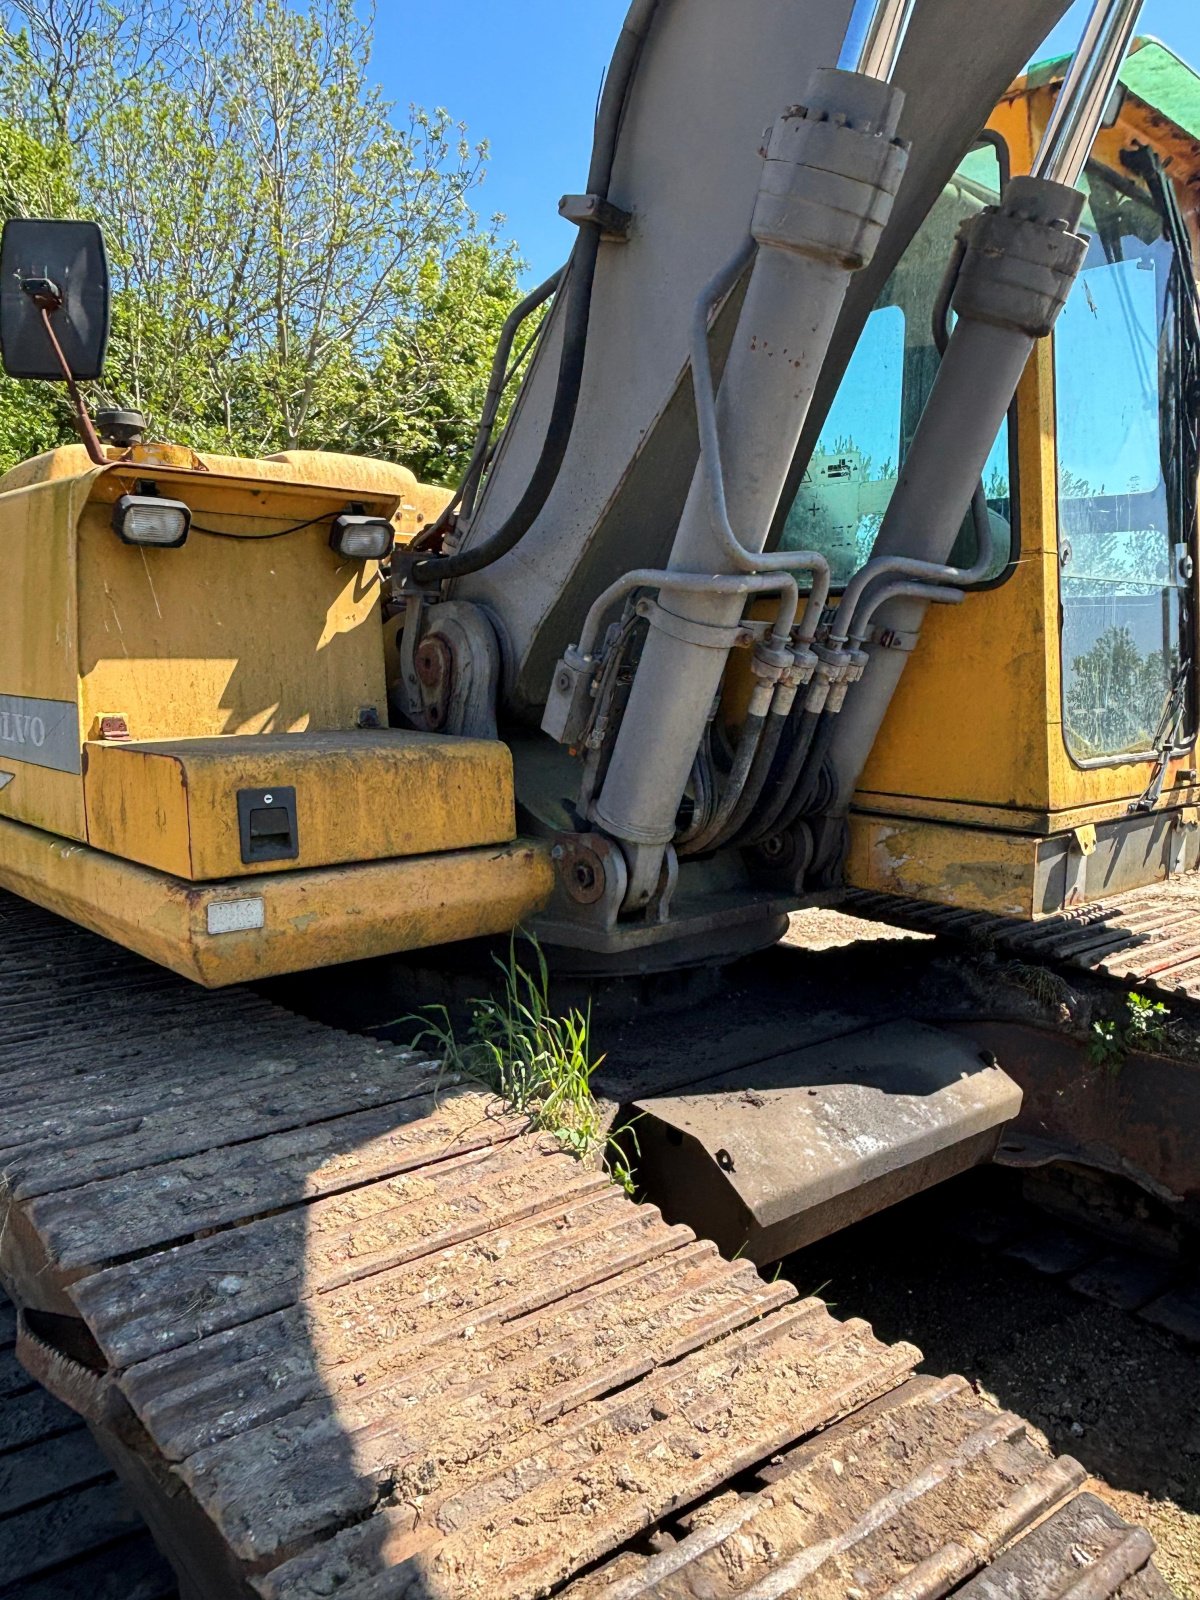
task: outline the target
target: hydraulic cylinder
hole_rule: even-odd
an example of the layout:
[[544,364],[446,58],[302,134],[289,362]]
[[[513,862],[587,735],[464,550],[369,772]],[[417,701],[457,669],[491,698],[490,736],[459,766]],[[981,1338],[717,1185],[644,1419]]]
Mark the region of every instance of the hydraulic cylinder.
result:
[[[757,252],[716,403],[730,522],[744,550],[762,552],[852,275],[869,260],[887,222],[905,168],[906,148],[896,137],[903,95],[887,84],[860,74],[824,69],[815,75],[804,105],[786,112],[773,129],[752,223]],[[594,823],[621,842],[630,869],[626,911],[644,907],[655,894],[687,781],[729,658],[729,630],[741,620],[745,596],[664,591],[659,605],[671,614],[665,626],[652,620],[603,787],[591,813]],[[729,571],[728,552],[716,527],[702,467],[696,470],[668,564],[673,571],[713,575]]]
[[[966,250],[952,304],[957,322],[876,541],[872,557],[903,556],[941,564],[947,562],[991,450],[1036,342],[1051,332],[1085,257],[1087,241],[1075,232],[1084,202],[1078,190],[1037,177],[1016,177],[1010,182],[1000,203],[963,225]],[[844,816],[922,624],[928,602],[906,596],[881,606],[862,679],[848,697],[828,751],[836,779],[836,796],[825,817],[836,820]],[[822,860],[830,857],[841,831],[826,822]]]

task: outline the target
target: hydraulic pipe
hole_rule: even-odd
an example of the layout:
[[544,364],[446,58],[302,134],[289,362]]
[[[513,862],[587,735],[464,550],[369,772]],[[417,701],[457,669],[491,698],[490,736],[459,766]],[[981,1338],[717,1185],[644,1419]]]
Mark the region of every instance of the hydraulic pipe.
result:
[[[727,570],[732,559],[763,567],[763,547],[852,275],[869,259],[888,218],[906,163],[906,148],[895,138],[903,97],[884,83],[859,75],[825,69],[814,76],[803,106],[784,114],[773,131],[752,225],[758,249],[721,384],[714,417],[726,460],[719,480],[727,499],[722,517],[714,515],[713,485],[720,469],[710,449],[697,469],[668,561],[673,572],[710,573]],[[602,789],[592,808],[592,821],[622,844],[629,867],[628,911],[640,910],[655,895],[688,777],[727,663],[728,650],[699,640],[706,627],[716,636],[740,617],[740,601],[684,593],[670,599],[678,623],[670,629],[650,627]]]
[[660,569],[635,569],[616,580],[594,601],[588,612],[573,658],[586,660],[594,654],[602,620],[618,600],[638,588],[654,588],[664,592],[672,590],[700,595],[738,598],[742,606],[750,593],[779,593],[780,603],[773,629],[776,638],[786,640],[798,612],[799,592],[795,577],[788,572],[738,576],[726,574],[711,575],[667,572]]
[[[866,638],[873,616],[883,602],[876,587],[882,579],[913,579],[928,585],[944,584],[959,587],[971,587],[987,578],[994,556],[994,545],[985,501],[985,520],[977,524],[978,544],[976,559],[969,568],[959,568],[904,556],[883,556],[869,561],[854,575],[844,592],[828,642],[830,649],[840,649],[849,641],[857,644]],[[890,596],[899,593],[897,589],[889,585]]]
[[496,349],[472,455],[456,498],[461,503],[464,518],[470,519],[504,392],[510,378],[509,361],[517,333],[527,318],[556,292],[566,271],[565,264],[522,300],[509,315],[504,324]]
[[915,8],[915,0],[859,0],[852,14],[839,64],[843,68],[891,84],[896,63]]
[[1098,0],[1056,101],[1033,167],[1034,176],[1065,185],[1075,185],[1081,176],[1103,120],[1142,9],[1143,0]]

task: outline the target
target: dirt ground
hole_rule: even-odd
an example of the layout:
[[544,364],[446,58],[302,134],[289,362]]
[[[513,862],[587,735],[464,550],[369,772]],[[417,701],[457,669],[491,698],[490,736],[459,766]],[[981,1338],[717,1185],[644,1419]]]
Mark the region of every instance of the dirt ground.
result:
[[862,940],[883,941],[931,941],[933,936],[879,923],[870,922],[832,909],[817,908],[793,915],[790,919],[790,927],[782,942],[818,951],[842,947]]
[[944,1186],[937,1196],[920,1198],[792,1257],[784,1271],[803,1293],[821,1293],[839,1317],[864,1316],[882,1339],[909,1339],[923,1350],[930,1373],[962,1373],[1002,1406],[1030,1420],[1056,1452],[1074,1455],[1094,1477],[1091,1487],[1128,1519],[1148,1525],[1158,1543],[1160,1570],[1184,1600],[1200,1600],[1200,1353],[1131,1315],[1079,1295],[1062,1281],[1041,1276],[1025,1265],[955,1239],[942,1230],[942,1218],[970,1195],[969,1178]]
[[[1159,1569],[1183,1600],[1200,1600],[1200,1352],[1135,1317],[1076,1293],[1062,1280],[1040,1276],[1024,1264],[954,1238],[944,1221],[976,1194],[977,1175],[969,1175],[792,1257],[784,1270],[803,1293],[820,1293],[840,1316],[863,1316],[883,1339],[909,1339],[924,1351],[929,1372],[964,1374],[1002,1406],[1028,1418],[1055,1451],[1075,1456],[1093,1476],[1091,1487],[1126,1517],[1149,1527],[1159,1546]],[[788,941],[824,949],[865,937],[915,937],[826,911],[810,911],[795,919]]]

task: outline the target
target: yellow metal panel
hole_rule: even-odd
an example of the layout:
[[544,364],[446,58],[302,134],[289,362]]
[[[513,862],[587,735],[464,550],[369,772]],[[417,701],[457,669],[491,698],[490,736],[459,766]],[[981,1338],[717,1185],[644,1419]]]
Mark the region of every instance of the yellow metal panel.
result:
[[156,747],[89,742],[84,749],[84,790],[88,842],[100,850],[146,864],[185,879],[192,878],[192,846],[186,769],[180,761],[151,754]]
[[[85,783],[89,842],[100,849],[190,880],[202,881],[457,850],[512,841],[516,831],[512,758],[508,747],[501,743],[394,730],[223,738],[142,744],[89,743]],[[242,863],[237,791],[294,787],[300,856],[293,862]]]
[[[0,820],[0,885],[210,988],[507,931],[544,906],[553,888],[553,869],[546,846],[522,840],[502,847],[264,877],[251,884],[222,884],[198,887],[13,822]],[[260,903],[261,927],[215,935],[209,932],[210,906],[245,907],[247,902]]]
[[[0,628],[0,694],[75,704],[77,700],[78,633],[74,524],[98,473],[94,470],[84,476],[47,481],[44,485],[0,494],[0,559],[5,591],[4,625]],[[79,775],[0,757],[0,773],[12,775],[0,790],[0,815],[13,817],[71,838],[86,837]]]
[[851,819],[846,881],[856,888],[1029,919],[1033,917],[1038,841],[1027,836],[961,828],[916,820],[882,819],[855,814]]
[[327,524],[273,538],[261,535],[337,511],[346,502],[326,491],[193,474],[157,473],[162,492],[189,500],[197,528],[214,527],[238,537],[212,537],[195,530],[181,549],[159,550],[123,545],[112,532],[110,503],[131,486],[124,469],[109,469],[80,519],[78,537],[81,710],[85,732],[101,714],[124,714],[134,740],[354,727],[359,710],[369,706],[386,719],[378,569],[338,558],[328,547]]
[[861,781],[861,791],[1037,810],[1046,808],[1049,783],[1046,662],[1048,653],[1057,654],[1057,556],[1052,524],[1045,515],[1047,493],[1053,494],[1052,438],[1047,435],[1045,401],[1053,386],[1047,351],[1040,352],[1029,365],[1019,390],[1017,431],[1021,504],[1021,558],[1013,574],[1000,586],[969,596],[960,608],[931,607]]
[[[1082,825],[1118,821],[1129,815],[1128,800],[1119,799],[1052,812],[1045,810],[1003,808],[964,802],[932,800],[926,797],[875,794],[859,790],[855,798],[855,808],[862,813],[925,818],[975,827],[983,827],[1043,835],[1068,832]],[[1165,789],[1163,804],[1174,806],[1200,803],[1200,789],[1188,783]]]
[[[236,458],[210,454],[199,456],[182,446],[146,445],[124,449],[105,447],[112,464],[124,462],[153,469],[169,466],[192,468],[246,481],[296,483],[345,491],[346,495],[392,501],[382,512],[393,517],[399,535],[411,536],[436,518],[449,500],[451,491],[440,486],[419,483],[412,471],[396,463],[323,451],[290,451],[259,459]],[[0,480],[0,493],[87,473],[92,465],[82,444],[64,445],[13,467]]]

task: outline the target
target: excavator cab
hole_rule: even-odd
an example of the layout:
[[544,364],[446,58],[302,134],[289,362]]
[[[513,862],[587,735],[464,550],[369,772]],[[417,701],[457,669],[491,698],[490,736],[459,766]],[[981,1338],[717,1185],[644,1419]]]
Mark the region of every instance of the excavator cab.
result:
[[[1194,868],[1200,858],[1196,784],[1195,595],[1198,364],[1200,360],[1196,256],[1200,170],[1200,86],[1194,73],[1154,39],[1138,39],[1131,51],[1085,172],[1087,256],[1063,316],[1026,371],[1006,426],[988,460],[983,480],[996,555],[992,568],[961,610],[933,610],[860,782],[852,816],[846,880],[862,889],[1021,918],[1054,914]],[[819,543],[837,561],[860,560],[894,486],[937,359],[930,326],[934,295],[956,223],[1012,171],[1028,170],[1068,63],[1042,63],[1014,85],[889,280],[830,407],[784,529],[784,543]],[[973,531],[967,524],[951,562],[970,565]]]

